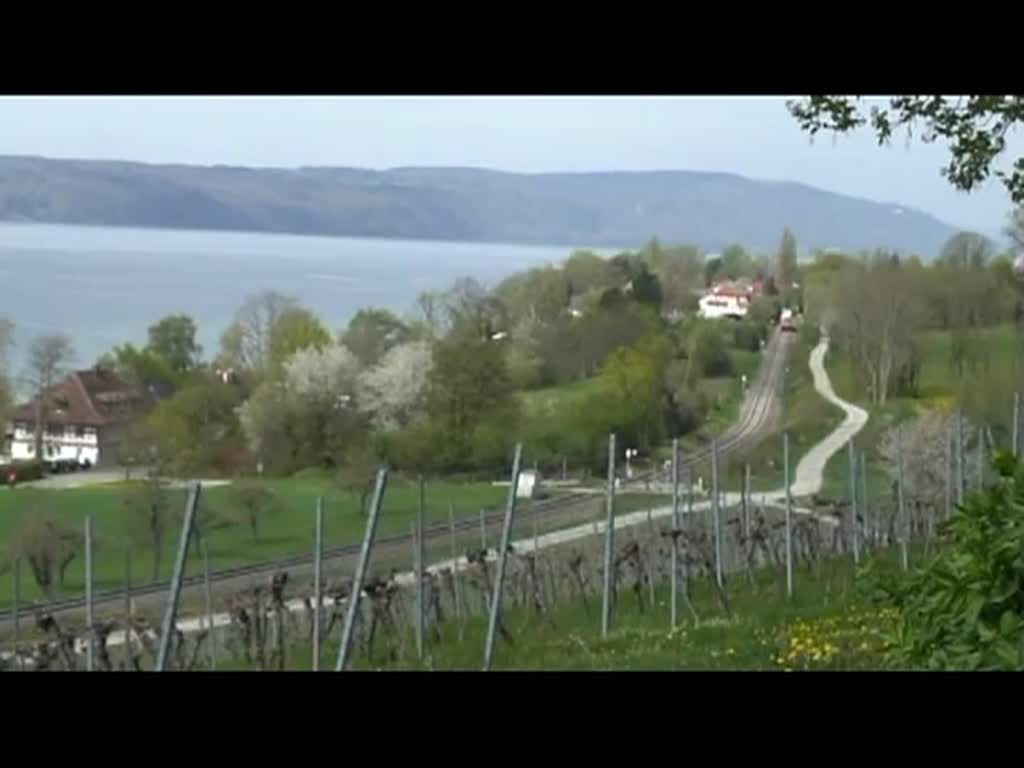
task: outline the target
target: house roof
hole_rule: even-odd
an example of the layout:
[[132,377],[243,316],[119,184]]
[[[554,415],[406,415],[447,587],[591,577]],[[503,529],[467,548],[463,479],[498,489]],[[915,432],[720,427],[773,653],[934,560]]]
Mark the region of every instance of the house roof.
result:
[[[153,402],[152,396],[135,387],[107,369],[95,368],[89,370],[73,372],[50,389],[46,395],[47,408],[46,423],[60,425],[104,426],[133,418]],[[18,421],[34,422],[36,399],[16,408],[13,418]]]

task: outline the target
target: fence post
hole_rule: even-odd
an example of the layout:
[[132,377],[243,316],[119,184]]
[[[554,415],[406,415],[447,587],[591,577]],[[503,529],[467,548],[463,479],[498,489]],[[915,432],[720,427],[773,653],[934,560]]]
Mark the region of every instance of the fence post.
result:
[[1012,438],[1012,453],[1015,459],[1019,457],[1019,435],[1020,413],[1020,396],[1019,392],[1015,392],[1013,396],[1013,420],[1011,432]]
[[487,548],[486,521],[485,510],[481,507],[480,514],[481,549],[486,550]]
[[956,447],[957,459],[956,463],[957,467],[956,500],[958,506],[962,506],[964,499],[965,474],[964,467],[964,446],[963,423],[963,417],[961,409],[958,407],[956,411]]
[[750,497],[751,473],[749,463],[745,463],[744,468],[744,474],[742,500],[743,504],[743,525],[744,537],[749,537],[750,533]]
[[93,549],[92,516],[88,514],[85,519],[85,573],[87,648],[86,671],[90,672],[94,671],[94,656],[95,652],[94,643],[93,587]]
[[978,443],[977,444],[977,490],[980,491],[984,489],[984,448],[985,436],[983,427],[980,424],[977,430]]
[[953,446],[954,440],[953,423],[951,420],[946,431],[945,448],[946,480],[945,487],[945,513],[944,518],[947,519],[951,516],[953,496]]
[[786,581],[787,597],[791,599],[793,592],[792,546],[791,505],[790,472],[789,465],[789,441],[788,432],[783,434],[784,460],[785,509],[785,533]]
[[674,438],[672,442],[672,520],[670,564],[671,572],[671,594],[670,621],[672,629],[676,628],[678,615],[678,559],[677,532],[680,526],[679,511],[679,447],[678,438]]
[[716,583],[720,588],[723,586],[722,537],[721,512],[718,476],[718,456],[717,439],[712,437],[712,487],[715,552]]
[[186,563],[188,547],[194,527],[201,489],[200,483],[194,481],[189,484],[188,498],[169,593],[161,628],[160,642],[155,671],[165,671],[169,655],[172,638],[176,625],[176,615]]
[[901,566],[904,571],[908,570],[908,552],[909,524],[906,514],[904,499],[903,449],[903,442],[902,438],[903,430],[901,423],[897,427],[897,491],[898,511],[901,529],[900,543],[901,561]]
[[522,443],[517,443],[514,454],[511,483],[509,491],[501,536],[497,570],[494,587],[484,651],[483,671],[490,670],[493,660],[495,635],[500,617],[504,580],[513,521],[520,472],[522,449]]
[[418,509],[413,540],[414,544],[414,550],[415,574],[417,582],[416,591],[416,632],[417,654],[419,660],[423,661],[425,654],[425,617],[426,613],[424,579],[425,558],[424,549],[425,486],[422,473],[418,479]]
[[457,564],[458,557],[456,541],[454,508],[451,500],[449,497],[449,531],[451,554],[452,571],[454,598],[455,604],[454,609],[460,632],[459,640],[460,644],[462,640],[462,628],[463,624],[462,613],[462,601],[460,576]]
[[346,668],[350,657],[355,621],[374,540],[381,505],[386,486],[388,470],[382,466],[377,473],[375,487],[356,571],[348,601],[336,666],[336,671],[341,672]]
[[611,621],[613,578],[612,568],[614,537],[614,517],[616,438],[613,432],[609,437],[608,460],[608,470],[606,500],[607,521],[605,535],[603,600],[602,605],[602,636],[607,636],[610,629]]
[[14,594],[13,614],[14,634],[14,657],[18,671],[23,671],[23,666],[21,657],[18,651],[20,638],[20,614],[21,580],[20,576],[21,570],[21,557],[16,557],[13,564]]
[[317,498],[315,514],[314,537],[314,591],[313,600],[314,604],[313,625],[313,650],[312,671],[319,672],[321,653],[322,592],[323,521],[323,496]]
[[864,528],[866,535],[866,540],[870,539],[872,543],[876,543],[872,535],[870,519],[870,513],[868,501],[866,463],[866,451],[861,451],[859,455],[860,459],[859,463],[860,467],[861,491],[861,504],[864,521]]
[[857,505],[856,482],[856,463],[854,446],[852,438],[848,442],[850,482],[851,540],[853,558],[855,565],[859,564],[860,557],[857,530]]
[[198,535],[198,542],[200,547],[203,567],[205,602],[209,635],[209,657],[212,671],[217,669],[217,663],[216,630],[214,616],[212,592],[206,536]]
[[124,646],[125,644],[125,659],[126,669],[130,670],[134,668],[134,650],[132,646],[132,636],[131,616],[132,612],[131,595],[131,553],[130,549],[125,549],[125,582],[124,591],[125,613]]

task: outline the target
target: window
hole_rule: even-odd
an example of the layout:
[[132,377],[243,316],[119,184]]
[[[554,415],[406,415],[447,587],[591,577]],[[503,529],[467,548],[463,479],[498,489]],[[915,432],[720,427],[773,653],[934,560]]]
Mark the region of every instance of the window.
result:
[[45,431],[47,436],[56,437],[62,437],[64,433],[64,428],[60,425],[48,424]]
[[77,438],[81,438],[85,437],[86,431],[85,427],[80,426],[76,426],[74,432],[74,436]]

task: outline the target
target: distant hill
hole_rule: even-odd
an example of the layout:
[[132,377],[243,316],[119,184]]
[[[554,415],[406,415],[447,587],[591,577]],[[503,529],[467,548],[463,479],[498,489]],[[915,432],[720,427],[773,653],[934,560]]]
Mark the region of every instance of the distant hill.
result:
[[399,168],[385,171],[345,168],[262,169],[220,166],[206,167],[0,156],[0,220],[134,227],[243,230],[305,234],[608,247],[637,247],[656,235],[662,242],[688,242],[713,252],[734,241],[756,249],[775,249],[785,225],[794,230],[802,250],[832,247],[853,250],[883,246],[933,257],[955,229],[932,216],[908,207],[848,197],[798,183],[754,180],[731,174],[681,171],[520,174],[467,168]]

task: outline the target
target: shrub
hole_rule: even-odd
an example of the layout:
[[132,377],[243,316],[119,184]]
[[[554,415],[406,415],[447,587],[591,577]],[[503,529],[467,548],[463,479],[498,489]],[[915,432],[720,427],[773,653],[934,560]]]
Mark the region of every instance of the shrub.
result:
[[999,480],[993,486],[968,498],[941,527],[943,542],[939,552],[921,567],[907,574],[878,578],[869,566],[866,573],[879,601],[897,610],[895,626],[887,640],[886,661],[893,667],[935,670],[1019,670],[1023,661],[1024,600],[1024,472],[1011,455],[1002,452],[993,462]]
[[5,481],[11,471],[15,471],[17,482],[19,483],[42,479],[47,473],[47,468],[45,462],[38,460],[31,460],[27,461],[16,461],[5,467],[4,476]]

